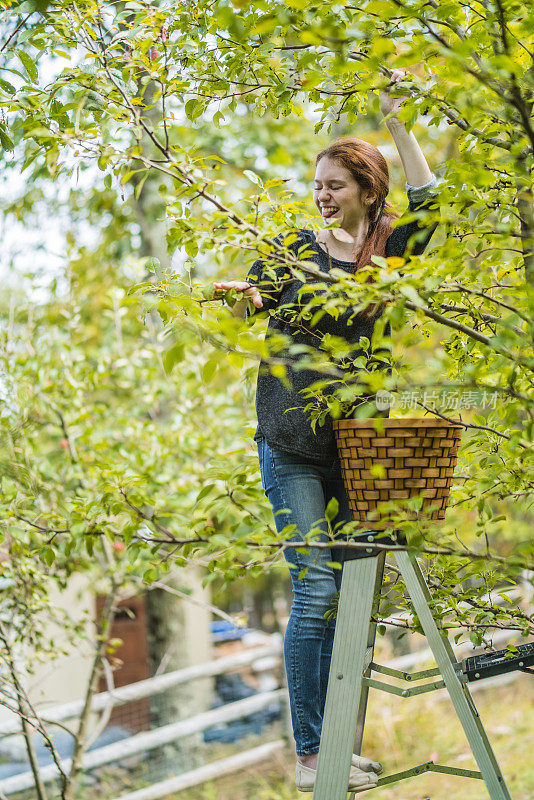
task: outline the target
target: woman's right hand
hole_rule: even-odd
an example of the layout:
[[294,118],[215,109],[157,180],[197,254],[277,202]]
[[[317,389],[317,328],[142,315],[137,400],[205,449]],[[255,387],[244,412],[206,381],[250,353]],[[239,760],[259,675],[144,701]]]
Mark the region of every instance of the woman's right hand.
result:
[[263,303],[260,292],[258,290],[255,286],[246,281],[227,281],[223,282],[214,282],[214,288],[225,292],[233,289],[238,292],[242,292],[245,297],[249,298],[256,308],[263,308]]

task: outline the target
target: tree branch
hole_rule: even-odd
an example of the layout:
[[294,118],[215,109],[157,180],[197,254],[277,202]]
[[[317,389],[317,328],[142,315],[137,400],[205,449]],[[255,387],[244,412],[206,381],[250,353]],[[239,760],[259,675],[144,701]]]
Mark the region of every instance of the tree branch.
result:
[[[47,800],[47,796],[45,786],[40,774],[40,769],[32,739],[32,727],[29,722],[28,710],[31,712],[26,694],[22,687],[22,683],[18,675],[18,671],[15,665],[9,637],[2,620],[0,618],[0,637],[5,649],[5,658],[13,683],[17,697],[17,703],[27,754],[34,780],[35,788],[37,795],[37,800]],[[60,768],[60,774],[65,775]]]
[[68,779],[68,783],[63,800],[74,800],[77,788],[82,759],[88,745],[87,732],[91,714],[92,699],[97,689],[99,674],[103,657],[107,647],[110,628],[115,614],[115,605],[119,588],[112,577],[111,590],[107,597],[98,625],[96,647],[85,695],[84,705],[80,715],[78,728],[75,737],[74,749]]
[[[321,542],[313,540],[286,541],[282,539],[272,542],[259,542],[255,540],[244,540],[240,543],[244,546],[259,549],[279,548],[281,552],[288,549],[316,547],[320,549],[327,549],[333,546],[346,549],[363,550],[376,549],[390,551],[416,552],[420,554],[452,556],[462,558],[493,561],[503,565],[514,566],[530,570],[534,569],[534,564],[497,555],[488,551],[483,553],[467,549],[460,551],[450,547],[425,546],[415,548],[409,545],[381,544],[379,538],[374,540],[372,545],[367,541],[342,540],[337,538],[327,542]],[[174,535],[171,530],[160,524],[158,529],[165,530],[168,537],[167,543],[176,544],[178,540]],[[202,540],[196,538],[192,540],[182,540],[184,544],[194,543],[200,541],[209,542],[209,538]],[[253,518],[255,518],[254,512],[241,505],[242,509]],[[143,513],[130,503],[129,505],[138,512],[140,517],[145,519]],[[380,537],[383,532],[377,532],[376,536]],[[156,524],[152,518],[152,524]]]

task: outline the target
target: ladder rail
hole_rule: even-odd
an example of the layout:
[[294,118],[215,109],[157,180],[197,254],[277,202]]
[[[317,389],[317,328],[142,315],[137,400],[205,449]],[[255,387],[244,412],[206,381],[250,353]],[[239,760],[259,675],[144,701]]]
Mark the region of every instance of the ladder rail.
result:
[[[369,661],[363,673],[363,678],[369,678],[371,674],[376,637],[377,623],[373,620],[376,619],[380,604],[380,597],[385,567],[386,552],[382,551],[377,557],[376,576],[375,585],[373,591],[372,619],[369,628],[366,653],[370,656]],[[369,691],[369,685],[364,681],[361,689],[353,745],[353,753],[361,755],[364,730]]]
[[430,603],[431,599],[428,587],[416,558],[405,551],[396,551],[395,557],[413,605],[457,713],[492,800],[512,800],[507,786],[479,715],[466,683],[461,681],[456,670],[457,662],[451,645],[443,630],[439,628],[431,612]]
[[326,699],[313,800],[346,800],[347,790],[362,688],[362,682],[375,590],[377,581],[378,557],[351,560],[344,564]]

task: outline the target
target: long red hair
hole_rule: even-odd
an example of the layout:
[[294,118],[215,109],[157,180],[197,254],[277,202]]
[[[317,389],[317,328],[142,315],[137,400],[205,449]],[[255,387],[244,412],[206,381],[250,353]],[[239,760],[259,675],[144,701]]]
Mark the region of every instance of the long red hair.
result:
[[355,269],[372,264],[371,255],[384,256],[386,242],[392,231],[391,221],[400,215],[393,211],[386,200],[389,189],[389,171],[385,158],[375,146],[359,138],[343,138],[335,141],[325,149],[319,152],[316,158],[316,166],[323,157],[331,158],[349,171],[362,190],[374,196],[374,201],[369,207],[369,224],[367,237],[362,248],[355,258]]

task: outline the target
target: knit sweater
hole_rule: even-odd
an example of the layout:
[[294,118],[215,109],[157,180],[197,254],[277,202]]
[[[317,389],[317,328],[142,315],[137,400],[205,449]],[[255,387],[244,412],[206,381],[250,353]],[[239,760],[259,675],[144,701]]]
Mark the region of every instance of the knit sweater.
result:
[[[290,387],[273,374],[267,364],[260,362],[256,395],[256,406],[258,425],[254,439],[265,438],[270,446],[289,453],[299,455],[315,463],[333,465],[337,459],[337,453],[331,417],[328,413],[323,425],[312,428],[309,412],[303,409],[310,402],[302,393],[315,382],[325,380],[325,374],[309,369],[293,369],[290,362],[299,360],[293,354],[285,370]],[[322,337],[326,334],[341,337],[352,347],[351,360],[358,356],[358,343],[362,336],[371,341],[376,317],[355,316],[350,310],[342,313],[336,318],[326,313],[313,327],[307,319],[304,327],[295,324],[295,314],[311,296],[302,294],[303,283],[298,279],[277,283],[288,274],[287,267],[268,266],[261,260],[257,260],[250,269],[246,279],[252,284],[258,284],[264,307],[248,313],[268,312],[270,316],[267,335],[278,332],[291,338],[292,345],[300,345],[320,349]],[[418,255],[423,252],[436,227],[417,220],[394,227],[386,243],[384,257]],[[306,259],[326,274],[333,268],[354,272],[354,264],[330,257],[316,241],[313,231],[302,228],[288,248],[295,253],[305,244],[312,255]],[[432,181],[422,187],[412,187],[406,184],[410,212],[434,205],[437,180],[434,176]],[[384,336],[390,336],[389,322],[385,327]],[[306,287],[316,281],[307,279]],[[276,239],[283,242],[283,235]]]

